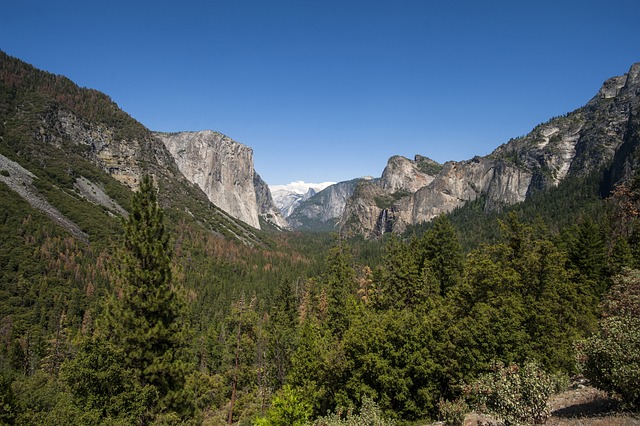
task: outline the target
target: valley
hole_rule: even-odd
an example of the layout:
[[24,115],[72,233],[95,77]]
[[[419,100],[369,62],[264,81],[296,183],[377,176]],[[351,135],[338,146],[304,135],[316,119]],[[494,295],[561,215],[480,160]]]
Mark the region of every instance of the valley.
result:
[[379,177],[360,177],[296,192],[272,191],[255,168],[252,148],[216,131],[154,132],[120,109],[107,95],[0,53],[0,424],[65,424],[342,425],[377,418],[380,425],[429,423],[441,419],[455,425],[460,413],[484,411],[510,423],[547,420],[553,395],[566,391],[570,377],[581,374],[632,411],[638,406],[638,361],[638,289],[640,285],[640,63],[631,65],[627,73],[607,80],[587,105],[536,126],[526,135],[509,140],[485,156],[441,164],[418,152],[414,157],[392,156]]

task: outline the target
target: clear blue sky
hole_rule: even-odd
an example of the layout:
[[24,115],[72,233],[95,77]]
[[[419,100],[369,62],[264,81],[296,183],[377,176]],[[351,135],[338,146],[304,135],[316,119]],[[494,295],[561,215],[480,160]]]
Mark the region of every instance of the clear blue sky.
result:
[[416,152],[441,162],[485,155],[510,138],[528,133],[535,125],[581,106],[594,96],[606,78],[627,72],[632,63],[640,61],[640,4],[639,0],[467,1],[445,0],[255,0],[151,1],[121,0],[44,1],[5,1],[1,9],[0,49],[42,69],[67,76],[80,85],[104,91],[126,111],[152,130],[169,131],[213,129],[253,148],[256,169],[267,183],[339,181],[365,175],[380,176],[388,158],[396,154],[412,157]]

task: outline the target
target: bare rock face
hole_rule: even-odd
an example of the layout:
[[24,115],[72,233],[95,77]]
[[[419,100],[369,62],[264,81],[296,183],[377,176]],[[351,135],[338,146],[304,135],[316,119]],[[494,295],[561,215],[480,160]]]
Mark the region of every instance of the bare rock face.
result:
[[260,217],[267,222],[282,230],[290,229],[290,225],[282,215],[281,211],[276,207],[269,187],[255,171],[254,173],[254,187],[256,195],[256,201]]
[[253,152],[251,148],[237,142],[226,136],[216,132],[208,131],[169,133],[155,133],[164,144],[173,157],[179,169],[188,180],[201,188],[211,202],[232,216],[246,223],[255,228],[260,229],[258,214],[258,208],[254,183]]
[[77,145],[83,145],[88,148],[86,152],[93,162],[106,172],[112,175],[115,179],[131,188],[136,189],[143,173],[141,163],[145,162],[144,156],[150,153],[141,148],[141,144],[150,142],[133,138],[125,141],[117,138],[115,130],[111,127],[86,120],[66,109],[52,105],[43,115],[38,137],[43,141],[61,148],[62,141],[69,141]]
[[607,80],[596,96],[583,107],[564,116],[554,118],[536,127],[526,136],[510,140],[487,156],[459,162],[448,162],[442,166],[418,155],[414,161],[396,156],[391,158],[380,179],[358,189],[347,203],[341,222],[342,232],[347,235],[362,234],[369,238],[378,236],[386,232],[401,232],[409,225],[431,220],[440,214],[449,212],[469,201],[484,197],[486,211],[493,211],[525,200],[532,192],[556,186],[568,176],[581,176],[614,164],[611,180],[619,178],[629,166],[622,162],[640,145],[637,116],[640,109],[640,63],[633,65],[626,75]]
[[300,201],[287,218],[288,222],[294,229],[316,231],[322,231],[333,230],[337,225],[345,210],[347,200],[351,197],[359,182],[371,179],[367,177],[340,182],[329,186],[305,199]]
[[393,156],[388,161],[387,165],[384,170],[381,177],[380,184],[383,189],[393,192],[402,191],[415,192],[419,189],[429,184],[435,177],[420,170],[418,160],[411,160],[401,156]]

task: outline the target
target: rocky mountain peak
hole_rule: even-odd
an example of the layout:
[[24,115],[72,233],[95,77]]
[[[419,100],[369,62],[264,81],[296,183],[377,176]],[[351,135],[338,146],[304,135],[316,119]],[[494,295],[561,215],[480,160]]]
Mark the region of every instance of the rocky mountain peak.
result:
[[408,225],[430,220],[436,216],[450,211],[480,197],[485,199],[485,210],[490,211],[523,201],[533,192],[555,186],[568,176],[581,176],[610,165],[625,141],[630,141],[635,128],[633,117],[640,109],[640,63],[636,63],[624,76],[609,78],[596,95],[583,107],[563,116],[557,117],[537,126],[528,135],[510,140],[485,157],[475,157],[471,160],[439,164],[425,157],[417,156],[412,160],[398,156],[390,158],[380,180],[364,184],[348,201],[341,221],[343,234],[362,234],[372,238],[388,231],[401,232]]
[[206,194],[210,201],[233,217],[242,221],[257,229],[260,229],[259,215],[271,220],[279,227],[285,227],[286,222],[275,208],[267,186],[255,173],[252,149],[220,133],[208,130],[194,132],[154,133],[164,144],[169,152],[174,158],[179,169],[189,181],[197,185]]
[[414,192],[431,182],[436,174],[428,167],[432,161],[425,157],[417,156],[414,161],[402,156],[394,156],[389,159],[380,179],[380,184],[382,188],[392,192],[403,191]]

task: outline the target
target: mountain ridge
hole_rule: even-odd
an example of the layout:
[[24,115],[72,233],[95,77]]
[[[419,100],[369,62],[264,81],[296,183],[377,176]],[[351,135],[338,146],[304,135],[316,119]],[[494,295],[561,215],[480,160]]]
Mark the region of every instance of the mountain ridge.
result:
[[[142,174],[150,173],[166,193],[160,197],[162,203],[194,213],[187,205],[211,203],[221,210],[198,219],[212,224],[218,231],[253,244],[261,239],[251,229],[260,230],[262,221],[278,229],[339,230],[343,236],[360,235],[373,239],[387,232],[398,232],[481,198],[488,213],[522,201],[532,194],[555,186],[568,176],[577,176],[614,164],[609,174],[611,186],[640,162],[633,157],[637,147],[640,63],[633,64],[625,75],[607,79],[596,95],[584,106],[534,127],[529,134],[508,141],[486,156],[440,164],[420,154],[411,159],[400,156],[391,156],[380,178],[340,182],[298,201],[286,220],[276,207],[269,187],[253,169],[253,149],[215,131],[163,133],[151,131],[124,112],[106,95],[95,90],[80,88],[64,76],[55,76],[0,52],[0,116],[1,154],[37,175],[49,175],[68,186],[67,191],[78,191],[87,181],[96,187],[112,188],[114,184],[90,178],[93,172],[64,169],[65,156],[71,155],[90,163],[130,190],[136,189]],[[115,215],[123,214],[114,205],[124,205],[123,200],[112,197],[108,190],[104,193],[115,200],[105,208]],[[187,135],[201,142],[185,141],[171,148],[167,142]],[[182,158],[191,149],[191,159]]]
[[[252,245],[262,245],[261,238],[252,229],[211,204],[203,192],[184,177],[162,142],[149,130],[122,110],[106,95],[96,90],[81,88],[64,76],[58,76],[38,69],[0,51],[0,154],[34,174],[34,182],[40,194],[47,194],[47,201],[59,210],[65,202],[68,208],[72,203],[78,209],[84,209],[78,202],[85,199],[76,185],[88,181],[96,188],[104,188],[107,195],[123,206],[128,206],[131,191],[136,189],[143,174],[151,174],[159,190],[159,202],[165,207],[171,208],[175,218],[194,219],[210,231]],[[116,208],[106,208],[104,214],[117,216],[123,214]],[[70,218],[77,226],[79,219]]]
[[346,236],[364,235],[368,238],[376,238],[387,232],[403,232],[407,226],[430,220],[481,197],[485,198],[484,211],[500,210],[504,206],[523,201],[534,192],[555,186],[566,177],[585,175],[598,168],[607,167],[616,159],[616,154],[629,134],[636,131],[631,120],[640,108],[640,62],[631,66],[627,74],[606,80],[596,95],[584,106],[563,116],[554,118],[537,126],[527,135],[513,139],[499,146],[489,155],[468,160],[446,162],[427,184],[418,188],[401,185],[408,170],[398,166],[398,161],[408,165],[411,160],[401,157],[391,157],[382,175],[384,179],[371,181],[359,188],[349,200],[340,221],[341,233]]

